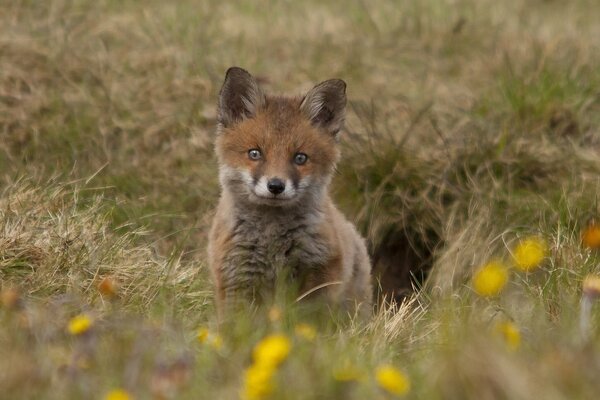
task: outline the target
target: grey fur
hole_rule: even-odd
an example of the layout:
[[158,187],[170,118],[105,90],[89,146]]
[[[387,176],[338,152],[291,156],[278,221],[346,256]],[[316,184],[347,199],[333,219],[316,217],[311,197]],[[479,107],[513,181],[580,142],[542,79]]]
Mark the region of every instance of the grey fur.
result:
[[[299,207],[283,211],[269,206],[249,208],[238,204],[234,209],[231,249],[223,261],[221,270],[222,284],[232,293],[246,293],[246,298],[259,297],[263,299],[273,294],[278,277],[285,275],[289,278],[295,278],[306,273],[311,273],[310,269],[326,263],[329,254],[327,244],[318,235],[316,222],[322,218],[323,214],[319,209]],[[260,293],[255,292],[260,287]]]

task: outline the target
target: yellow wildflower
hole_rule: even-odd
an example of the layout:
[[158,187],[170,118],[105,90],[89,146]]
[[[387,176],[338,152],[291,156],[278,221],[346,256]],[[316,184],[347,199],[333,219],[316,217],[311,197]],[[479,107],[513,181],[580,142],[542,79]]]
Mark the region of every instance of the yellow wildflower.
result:
[[68,332],[72,335],[80,335],[86,333],[92,327],[93,323],[92,319],[88,316],[84,314],[81,314],[74,317],[69,321],[68,326]]
[[206,343],[209,337],[210,332],[209,331],[208,329],[203,327],[198,329],[197,336],[198,341],[202,344]]
[[317,332],[314,326],[305,323],[301,323],[297,325],[296,324],[295,331],[296,335],[306,340],[310,341],[314,341],[315,337],[316,339]]
[[505,321],[497,324],[496,327],[496,331],[502,338],[505,342],[508,348],[513,351],[517,349],[520,345],[521,341],[521,334],[519,328],[513,323],[509,321]]
[[287,357],[291,349],[291,342],[286,336],[278,334],[274,334],[266,337],[255,346],[253,353],[255,363],[263,365],[267,365],[275,367],[282,363]]
[[587,275],[583,282],[583,293],[590,298],[596,298],[600,297],[600,276],[594,275]]
[[104,400],[129,400],[133,399],[126,390],[122,389],[114,389],[109,392],[105,395]]
[[399,396],[408,393],[410,389],[410,381],[404,373],[390,365],[383,365],[378,367],[375,373],[375,377],[378,384],[389,393]]
[[583,230],[582,235],[582,242],[584,246],[593,249],[600,249],[600,224],[596,223],[597,222],[592,222]]
[[216,350],[221,350],[223,346],[223,341],[221,335],[211,333],[207,328],[203,327],[198,329],[197,336],[198,341],[202,344],[206,344],[211,346]]
[[539,266],[540,264],[546,256],[548,250],[546,242],[542,239],[538,237],[529,237],[519,242],[515,248],[513,254],[513,259],[516,267],[523,271],[529,271]]
[[260,400],[270,395],[273,391],[275,386],[273,380],[275,369],[274,365],[254,363],[245,371],[244,378],[244,385],[242,394],[242,398],[248,400]]
[[492,261],[478,269],[474,274],[472,280],[473,288],[479,296],[488,297],[498,296],[505,286],[508,280],[508,270],[500,261]]

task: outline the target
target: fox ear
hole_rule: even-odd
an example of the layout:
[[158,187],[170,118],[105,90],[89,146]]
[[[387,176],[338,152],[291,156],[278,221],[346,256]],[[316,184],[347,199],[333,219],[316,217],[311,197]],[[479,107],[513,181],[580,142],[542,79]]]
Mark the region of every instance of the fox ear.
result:
[[228,127],[245,118],[250,118],[254,116],[260,108],[264,106],[265,98],[255,79],[250,73],[243,69],[238,67],[232,67],[227,70],[224,82],[219,95],[218,114],[218,123],[225,127]]
[[343,80],[337,79],[332,79],[323,82],[311,89],[302,101],[300,108],[310,120],[312,124],[326,130],[333,135],[337,135],[344,123],[346,100],[346,84]]

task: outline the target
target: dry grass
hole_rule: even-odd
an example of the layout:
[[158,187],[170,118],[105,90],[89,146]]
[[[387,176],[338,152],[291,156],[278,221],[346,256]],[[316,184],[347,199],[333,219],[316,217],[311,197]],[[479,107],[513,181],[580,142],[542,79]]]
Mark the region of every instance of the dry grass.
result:
[[[136,245],[138,238],[146,235],[142,230],[121,232],[110,227],[110,210],[102,205],[103,197],[89,197],[82,201],[84,189],[79,189],[73,184],[59,184],[53,183],[48,186],[36,187],[29,182],[21,180],[6,188],[0,206],[2,238],[0,242],[1,265],[0,276],[5,287],[18,286],[27,290],[27,295],[36,298],[43,298],[66,294],[86,303],[93,303],[103,300],[96,288],[104,277],[109,277],[119,283],[119,291],[123,301],[120,306],[143,311],[156,301],[162,288],[198,286],[199,267],[191,265],[182,266],[179,255],[157,256],[150,245]],[[189,304],[189,299],[178,298],[180,302]]]
[[[600,217],[600,174],[600,9],[593,0],[555,1],[432,0],[400,3],[391,0],[314,2],[182,1],[172,4],[161,2],[52,0],[46,2],[16,1],[0,5],[0,271],[3,304],[0,308],[0,390],[11,398],[100,398],[113,387],[124,387],[137,398],[237,398],[254,343],[271,331],[292,336],[293,351],[278,373],[274,398],[354,399],[387,397],[372,377],[376,366],[388,361],[403,370],[413,383],[409,398],[531,399],[594,398],[599,389],[599,314],[595,307],[585,341],[577,327],[582,280],[588,274],[600,274],[600,254],[581,246],[580,231],[590,219]],[[343,158],[333,189],[337,201],[365,235],[382,272],[401,256],[432,271],[422,290],[396,308],[382,309],[368,322],[315,311],[308,306],[283,307],[280,319],[269,319],[266,312],[241,317],[221,330],[223,348],[198,344],[194,334],[199,326],[217,329],[204,257],[207,229],[218,192],[212,141],[216,98],[226,67],[238,64],[257,74],[268,91],[300,93],[319,80],[339,76],[348,82],[350,104]],[[514,273],[499,299],[482,299],[473,292],[469,279],[474,268],[496,257],[508,259],[517,240],[531,234],[543,236],[551,249],[541,268],[530,274]],[[522,334],[520,347],[512,352],[495,332],[497,321],[513,321]],[[69,318],[83,312],[94,318],[92,329],[80,337],[66,333]],[[355,382],[337,382],[333,376],[340,365],[351,365],[362,378]],[[313,323],[319,333],[312,343],[293,334],[299,322]],[[98,290],[98,284],[106,277],[118,284],[116,299]]]

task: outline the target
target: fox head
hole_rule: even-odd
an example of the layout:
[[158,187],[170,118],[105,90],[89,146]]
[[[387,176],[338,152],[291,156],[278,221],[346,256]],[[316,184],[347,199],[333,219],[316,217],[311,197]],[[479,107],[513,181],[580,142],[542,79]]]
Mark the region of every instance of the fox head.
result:
[[264,95],[255,78],[242,68],[232,67],[227,72],[219,97],[216,151],[220,167],[220,181],[223,189],[228,191],[239,202],[254,205],[285,207],[304,203],[322,194],[326,191],[339,155],[337,138],[344,121],[346,98],[344,81],[337,79],[327,80],[314,87],[303,97],[292,98]]

